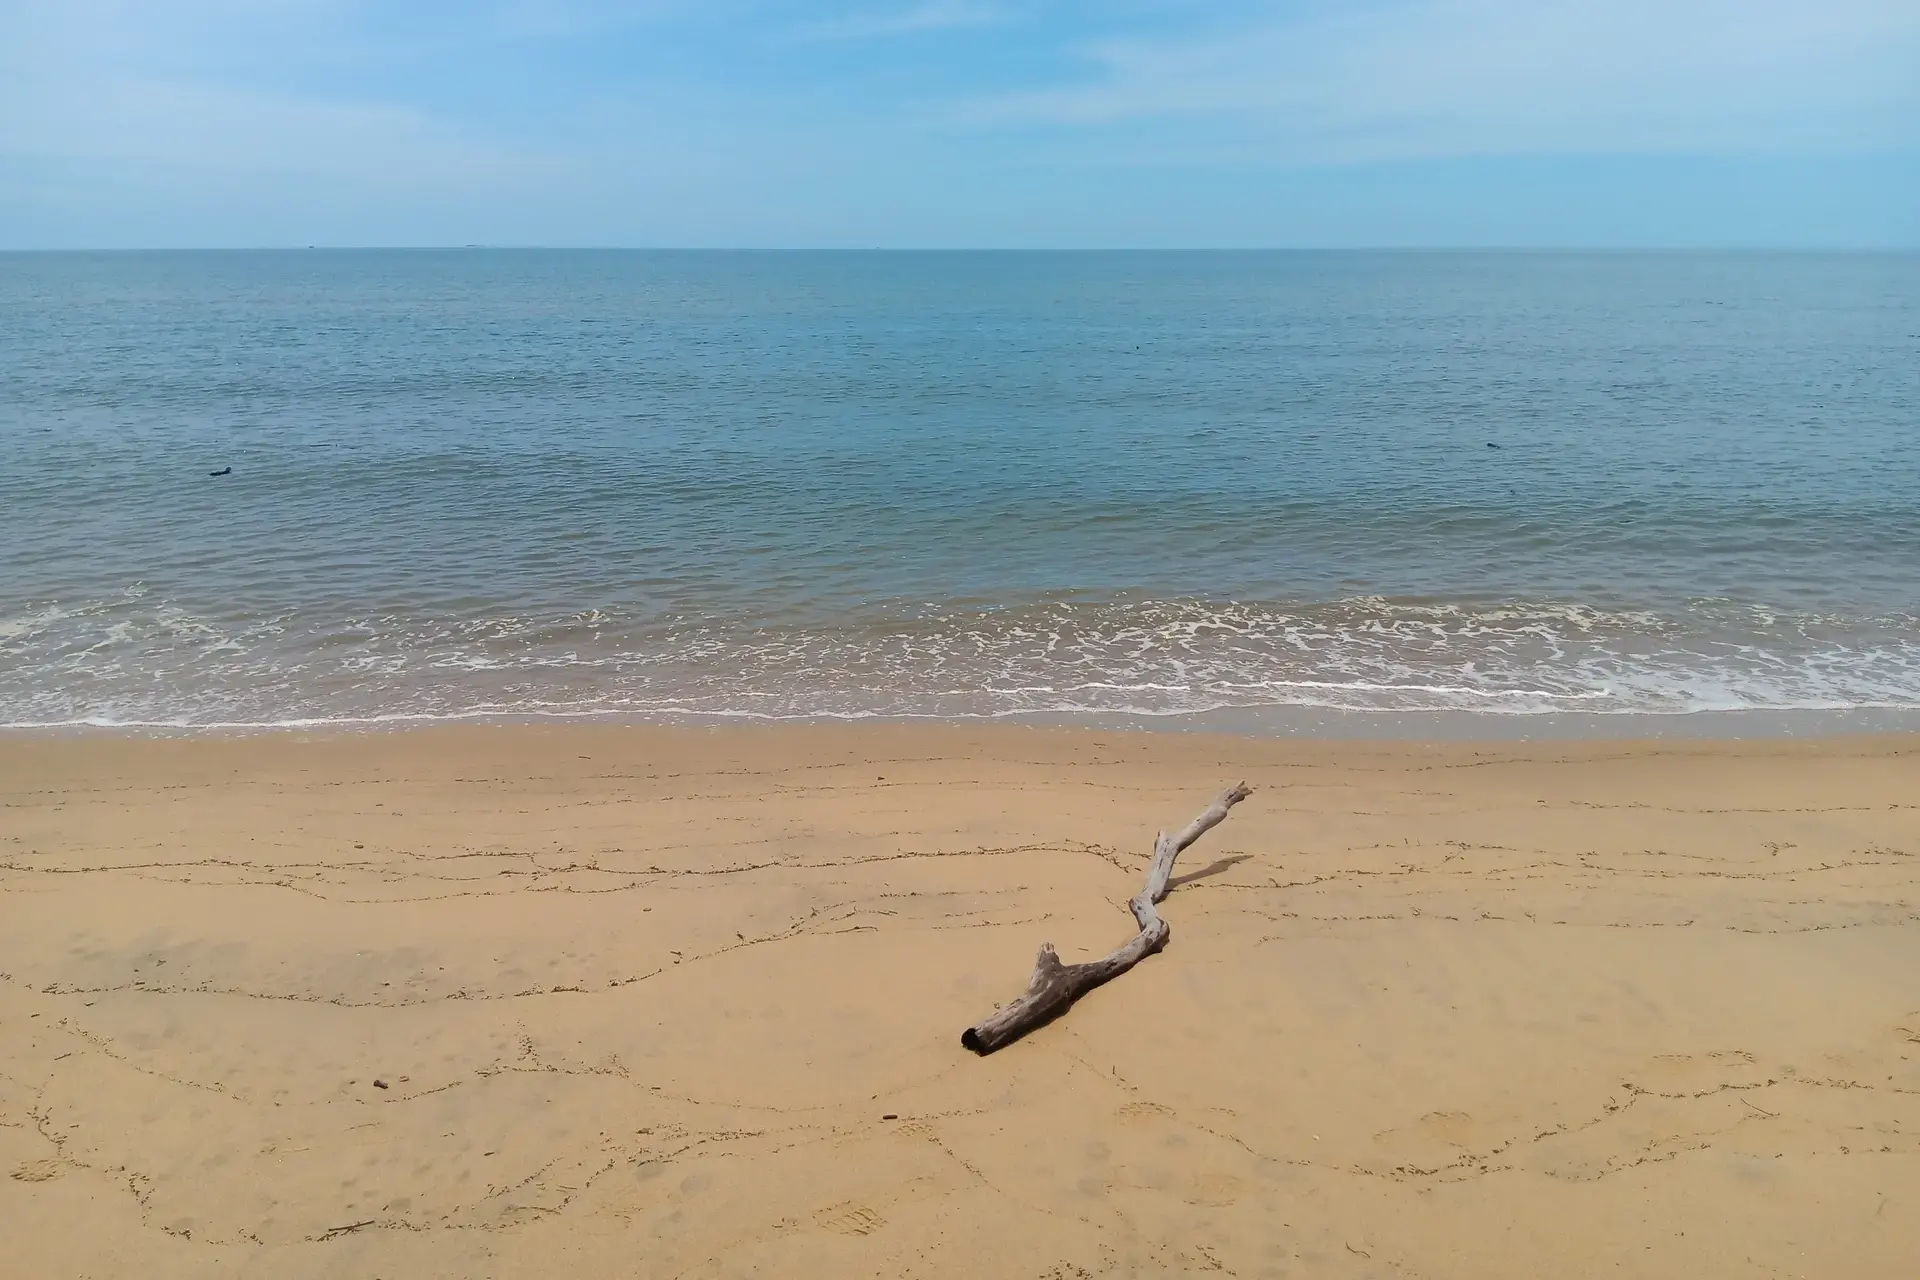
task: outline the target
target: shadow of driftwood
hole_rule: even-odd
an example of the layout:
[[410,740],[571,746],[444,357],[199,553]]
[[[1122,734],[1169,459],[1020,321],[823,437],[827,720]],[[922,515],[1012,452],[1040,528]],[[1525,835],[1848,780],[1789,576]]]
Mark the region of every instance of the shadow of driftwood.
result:
[[1168,881],[1169,891],[1186,884],[1208,878],[1221,873],[1240,863],[1250,859],[1252,854],[1233,854],[1216,860],[1207,866],[1173,878]]

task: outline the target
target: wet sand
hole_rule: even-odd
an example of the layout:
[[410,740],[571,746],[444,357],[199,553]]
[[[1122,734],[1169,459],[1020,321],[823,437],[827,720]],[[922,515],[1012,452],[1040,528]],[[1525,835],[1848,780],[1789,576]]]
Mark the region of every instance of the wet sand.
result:
[[[360,735],[180,739],[0,738],[0,1204],[10,1275],[38,1277],[1075,1277],[1108,1275],[1910,1277],[1920,1253],[1920,739],[1454,744],[1309,742],[1045,729],[497,727]],[[1184,824],[1223,786],[1244,778],[1257,793],[1181,859],[1168,948],[1027,1039],[983,1060],[960,1048],[960,1031],[1020,992],[1040,941],[1081,960],[1124,941],[1155,829]]]

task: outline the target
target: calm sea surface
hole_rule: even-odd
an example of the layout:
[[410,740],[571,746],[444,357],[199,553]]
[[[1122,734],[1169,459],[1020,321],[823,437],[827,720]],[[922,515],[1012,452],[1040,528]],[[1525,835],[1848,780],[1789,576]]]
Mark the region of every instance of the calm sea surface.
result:
[[1303,708],[1500,714],[1920,710],[1920,256],[1425,254],[750,254],[325,252],[0,256],[0,724],[205,726],[566,714],[657,718],[1235,714]]

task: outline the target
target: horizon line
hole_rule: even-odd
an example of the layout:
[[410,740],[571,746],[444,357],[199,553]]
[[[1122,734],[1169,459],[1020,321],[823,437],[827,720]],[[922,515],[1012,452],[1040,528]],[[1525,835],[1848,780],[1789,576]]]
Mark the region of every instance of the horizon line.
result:
[[1,246],[0,254],[244,253],[371,252],[375,253],[548,252],[738,254],[1101,254],[1370,253],[1671,254],[1702,253],[1759,254],[1920,254],[1920,244],[1758,244],[1706,245],[1684,244],[1426,244],[1143,246],[1135,245],[1087,246],[997,246],[929,245],[901,246],[548,244],[542,243],[419,243],[191,245]]

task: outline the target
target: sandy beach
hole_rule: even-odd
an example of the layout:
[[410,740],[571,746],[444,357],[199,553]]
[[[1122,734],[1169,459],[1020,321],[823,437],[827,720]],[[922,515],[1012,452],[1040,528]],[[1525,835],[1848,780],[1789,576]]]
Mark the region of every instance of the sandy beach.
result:
[[[9,1277],[795,1277],[1388,1276],[1912,1277],[1920,1254],[1920,742],[1910,738],[1416,745],[1009,728],[512,728],[185,739],[17,736],[0,740],[0,1193]],[[961,1049],[960,1031],[1020,993],[1041,941],[1082,960],[1124,942],[1156,829],[1181,826],[1224,786],[1244,779],[1256,793],[1183,857],[1170,899],[1171,945],[1049,1026],[986,1059]]]

